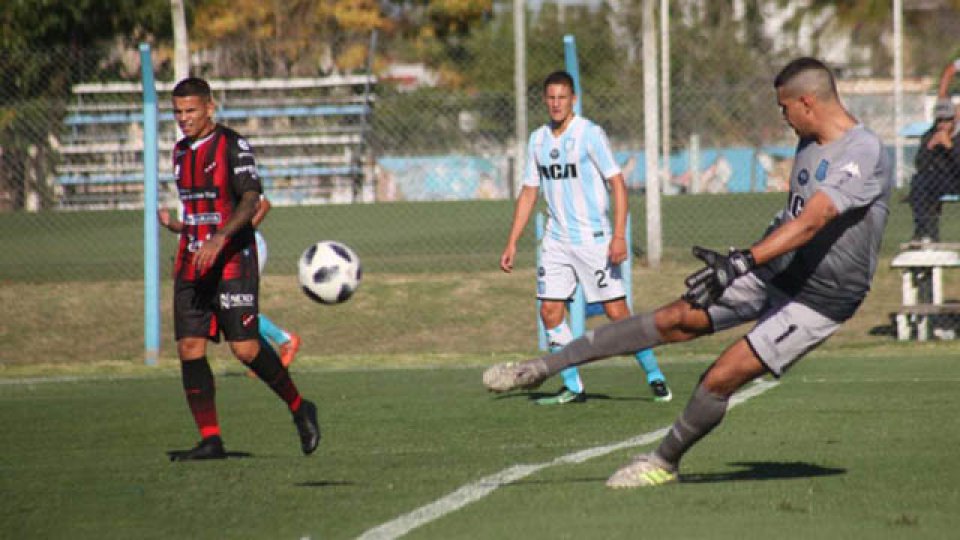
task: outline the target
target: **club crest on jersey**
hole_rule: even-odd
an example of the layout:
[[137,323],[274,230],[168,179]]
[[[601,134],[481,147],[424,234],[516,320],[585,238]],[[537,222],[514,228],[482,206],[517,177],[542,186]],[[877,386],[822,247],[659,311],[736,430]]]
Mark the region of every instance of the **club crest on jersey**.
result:
[[549,154],[551,159],[555,159],[554,160],[558,159],[559,155],[559,150],[555,148],[552,148]]
[[543,165],[539,167],[540,173],[542,177],[556,180],[577,177],[577,169],[576,164],[569,163],[567,164],[561,164]]
[[807,169],[801,169],[798,174],[797,179],[799,185],[804,186],[808,183],[809,179],[809,174]]
[[815,177],[818,182],[822,182],[826,177],[829,164],[828,160],[822,160],[819,164],[815,173]]
[[841,172],[846,173],[848,177],[854,178],[858,178],[862,175],[858,164],[854,162],[850,162],[841,168]]

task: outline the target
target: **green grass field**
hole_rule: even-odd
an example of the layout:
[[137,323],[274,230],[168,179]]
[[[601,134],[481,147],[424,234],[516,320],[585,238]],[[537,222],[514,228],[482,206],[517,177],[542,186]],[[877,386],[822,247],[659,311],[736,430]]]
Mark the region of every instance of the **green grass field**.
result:
[[[536,407],[522,394],[498,398],[485,393],[479,382],[483,365],[535,355],[533,240],[524,240],[517,272],[508,276],[495,269],[511,214],[511,202],[461,203],[407,203],[275,209],[265,227],[271,254],[260,297],[263,311],[305,339],[293,372],[302,391],[319,404],[325,439],[315,457],[303,458],[285,408],[261,384],[245,377],[222,344],[208,351],[218,374],[218,402],[228,450],[245,455],[224,462],[172,464],[164,452],[191,447],[198,439],[181,390],[171,328],[169,264],[174,236],[163,235],[162,334],[159,366],[143,366],[142,214],[135,212],[0,214],[0,303],[6,310],[0,321],[0,424],[5,450],[0,458],[0,538],[352,538],[436,508],[451,510],[448,495],[462,488],[473,494],[491,486],[476,482],[524,464],[536,469],[453,512],[442,512],[411,530],[409,538],[906,538],[949,538],[960,528],[960,469],[952,463],[960,438],[954,417],[960,407],[958,342],[896,342],[889,316],[900,304],[900,275],[888,267],[890,258],[910,233],[909,208],[895,203],[873,290],[861,310],[820,350],[799,364],[778,386],[731,410],[723,426],[694,449],[683,464],[684,483],[655,490],[613,492],[602,482],[639,449],[619,449],[576,464],[562,457],[607,446],[666,427],[677,416],[705,365],[743,329],[662,350],[660,359],[677,399],[666,405],[651,402],[639,369],[622,359],[585,368],[589,402],[561,408]],[[642,311],[676,298],[695,261],[687,254],[693,242],[717,248],[751,242],[784,199],[780,194],[664,198],[664,264],[655,270],[639,262],[633,267],[634,305]],[[305,300],[292,274],[297,256],[308,243],[324,238],[342,239],[358,251],[367,271],[359,293],[343,306],[325,307]],[[635,245],[642,246],[643,200],[633,197]],[[957,299],[960,273],[945,273],[947,299]],[[960,238],[960,221],[944,216],[944,238]]]
[[[467,272],[495,269],[509,228],[513,205],[512,201],[414,202],[304,207],[276,207],[262,225],[270,247],[269,274],[294,274],[298,256],[309,244],[322,239],[336,239],[347,243],[359,253],[366,271],[380,273]],[[0,213],[0,284],[11,282],[87,281],[119,279],[143,279],[143,214],[138,211],[62,212],[47,211],[39,213]],[[784,193],[762,193],[663,197],[662,203],[663,260],[682,263],[690,260],[689,247],[696,244],[722,249],[730,245],[747,245],[757,239],[773,215],[786,202]],[[891,256],[911,234],[910,207],[896,202],[902,195],[895,193],[883,253]],[[639,252],[645,249],[645,201],[641,195],[631,197],[634,248]],[[941,230],[944,238],[960,238],[960,221],[956,220],[956,209],[946,208]],[[161,230],[161,257],[165,274],[175,250],[175,236]],[[519,266],[532,265],[534,248],[531,224],[520,247]]]
[[313,538],[352,538],[438,500],[442,508],[451,492],[519,464],[546,464],[539,471],[507,484],[456,511],[442,512],[411,531],[408,538],[769,538],[949,538],[960,528],[960,470],[954,464],[960,433],[955,429],[960,387],[956,358],[926,347],[927,354],[871,357],[815,354],[800,364],[777,386],[731,410],[722,426],[686,456],[681,485],[617,492],[603,487],[606,477],[641,448],[617,450],[579,463],[549,463],[573,452],[605,446],[667,426],[682,407],[706,361],[702,358],[663,357],[677,398],[669,404],[651,403],[637,367],[622,359],[584,369],[591,399],[584,404],[553,408],[533,405],[523,393],[498,398],[485,392],[478,381],[487,357],[463,355],[443,367],[400,369],[331,369],[307,359],[294,370],[301,389],[319,404],[325,439],[315,456],[302,458],[288,414],[267,389],[228,364],[217,364],[219,408],[228,451],[248,455],[210,463],[169,463],[164,452],[191,446],[197,438],[173,368],[116,378],[95,377],[61,381],[24,380],[0,385],[0,425],[5,436],[0,466],[0,527],[5,538]]

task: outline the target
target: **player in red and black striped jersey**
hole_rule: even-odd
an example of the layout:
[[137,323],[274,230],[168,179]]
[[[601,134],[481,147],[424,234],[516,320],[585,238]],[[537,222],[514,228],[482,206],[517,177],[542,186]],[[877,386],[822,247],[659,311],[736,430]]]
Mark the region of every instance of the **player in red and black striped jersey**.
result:
[[234,355],[271,388],[289,407],[299,434],[303,453],[308,455],[316,449],[320,438],[315,405],[302,397],[273,348],[258,335],[258,299],[259,277],[253,220],[262,192],[253,150],[245,139],[234,131],[214,121],[215,105],[208,82],[198,78],[187,78],[177,84],[173,91],[174,116],[185,137],[174,147],[174,172],[183,209],[182,222],[175,227],[165,209],[158,214],[161,224],[181,234],[175,263],[174,316],[178,354],[181,361],[183,384],[189,407],[203,439],[194,449],[170,453],[173,460],[226,458],[216,412],[214,379],[206,357],[207,340],[218,341],[222,333]]

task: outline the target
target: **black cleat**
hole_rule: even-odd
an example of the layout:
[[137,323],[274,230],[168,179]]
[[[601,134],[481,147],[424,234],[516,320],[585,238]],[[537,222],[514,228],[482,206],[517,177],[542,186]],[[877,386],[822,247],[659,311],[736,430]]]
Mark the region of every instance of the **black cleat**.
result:
[[318,446],[321,438],[320,428],[317,419],[317,410],[315,404],[309,400],[303,399],[300,407],[293,417],[300,439],[302,452],[306,455],[312,454]]
[[186,461],[197,460],[220,459],[226,459],[227,457],[221,437],[216,435],[202,439],[192,450],[169,452],[168,454],[171,461]]
[[656,380],[649,383],[649,385],[654,396],[654,402],[668,402],[672,400],[672,393],[664,380]]

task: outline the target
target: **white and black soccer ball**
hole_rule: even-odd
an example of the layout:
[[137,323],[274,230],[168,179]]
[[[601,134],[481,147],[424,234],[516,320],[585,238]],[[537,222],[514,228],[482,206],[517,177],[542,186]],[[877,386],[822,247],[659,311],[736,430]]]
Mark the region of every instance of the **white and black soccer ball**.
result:
[[359,286],[362,275],[362,268],[358,257],[354,251],[344,244],[334,241],[321,241],[305,249],[298,262],[298,271],[299,282],[305,294],[312,299],[323,304],[337,304],[348,300]]

